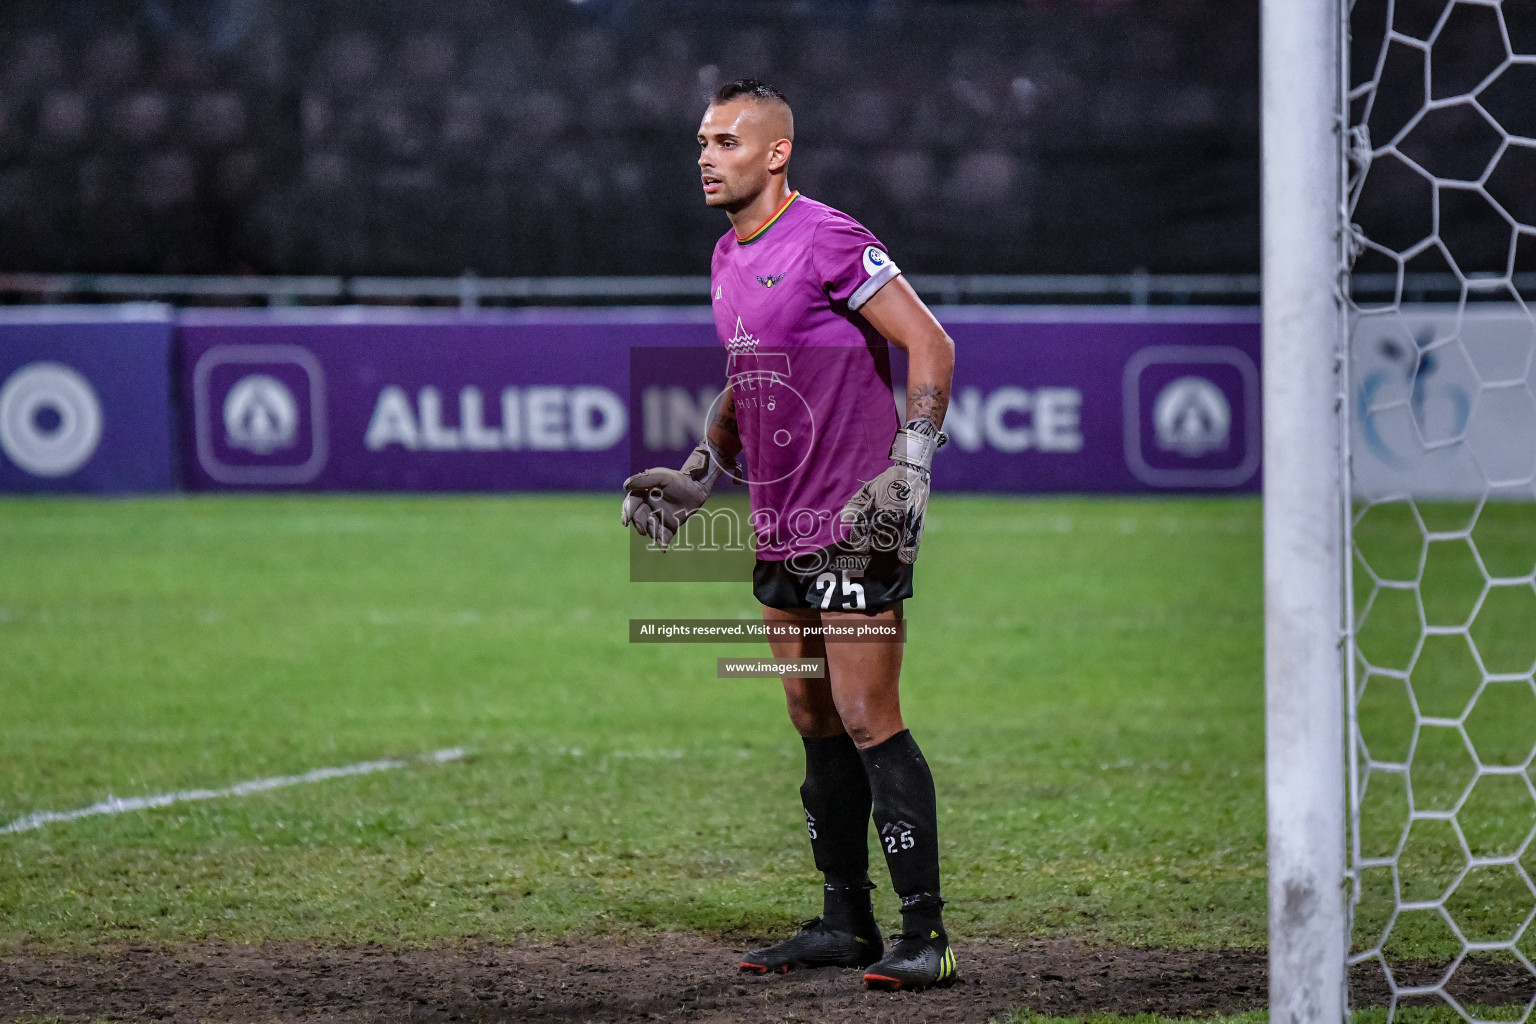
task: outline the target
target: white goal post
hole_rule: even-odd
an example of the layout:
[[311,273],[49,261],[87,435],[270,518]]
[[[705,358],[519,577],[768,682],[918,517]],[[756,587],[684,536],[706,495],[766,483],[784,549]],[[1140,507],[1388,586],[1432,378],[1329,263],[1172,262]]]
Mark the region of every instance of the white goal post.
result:
[[[1262,0],[1262,290],[1264,345],[1266,742],[1271,1018],[1289,1024],[1335,1024],[1348,1018],[1350,966],[1362,988],[1384,999],[1389,1024],[1402,1010],[1448,1009],[1468,1021],[1531,1020],[1536,1011],[1536,190],[1536,119],[1536,6],[1504,0]],[[1440,280],[1434,302],[1408,284],[1427,271]],[[1389,297],[1368,283],[1377,277],[1396,282]]]
[[1270,990],[1270,1020],[1276,1024],[1336,1024],[1347,1019],[1346,811],[1343,556],[1346,474],[1343,451],[1344,296],[1342,292],[1343,212],[1342,156],[1343,20],[1340,0],[1263,0],[1261,8],[1262,196],[1262,266],[1266,771]]

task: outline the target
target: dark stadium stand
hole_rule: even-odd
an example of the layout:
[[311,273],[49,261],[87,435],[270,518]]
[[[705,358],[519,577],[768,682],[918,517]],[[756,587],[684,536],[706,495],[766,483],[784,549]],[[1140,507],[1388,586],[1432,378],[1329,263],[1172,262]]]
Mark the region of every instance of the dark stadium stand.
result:
[[933,273],[1250,272],[1258,268],[1256,3],[1209,0],[930,4],[785,4],[448,0],[438,3],[362,0],[43,0],[0,7],[0,271],[429,275],[700,274],[725,221],[698,198],[691,140],[707,92],[729,76],[758,75],[779,83],[796,106],[798,134],[792,184],[865,220],[910,269]]

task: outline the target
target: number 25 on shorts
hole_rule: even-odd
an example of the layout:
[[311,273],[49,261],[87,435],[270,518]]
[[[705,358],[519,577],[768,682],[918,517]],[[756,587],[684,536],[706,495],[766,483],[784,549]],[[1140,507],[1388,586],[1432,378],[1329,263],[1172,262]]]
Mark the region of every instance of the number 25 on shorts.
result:
[[840,573],[829,571],[821,573],[816,579],[812,590],[820,592],[819,608],[825,610],[831,609],[833,600],[838,591],[839,575],[841,576],[841,594],[844,599],[840,605],[841,610],[864,610],[866,606],[864,589],[861,584],[850,579],[847,570],[841,570]]

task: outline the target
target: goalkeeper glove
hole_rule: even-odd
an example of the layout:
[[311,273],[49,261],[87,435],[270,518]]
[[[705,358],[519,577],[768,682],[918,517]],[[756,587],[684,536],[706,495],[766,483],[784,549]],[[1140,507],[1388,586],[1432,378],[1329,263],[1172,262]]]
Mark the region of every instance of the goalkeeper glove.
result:
[[695,448],[680,469],[652,468],[631,476],[622,484],[627,493],[621,509],[621,524],[633,527],[638,534],[651,537],[664,551],[686,520],[705,504],[715,483],[727,468],[734,468],[735,463],[707,438]]
[[860,489],[846,504],[839,516],[851,528],[845,546],[858,553],[867,553],[874,549],[884,551],[895,549],[901,562],[911,565],[917,557],[930,490],[930,474],[934,453],[947,442],[947,436],[928,418],[911,419],[896,433],[890,452],[891,466]]

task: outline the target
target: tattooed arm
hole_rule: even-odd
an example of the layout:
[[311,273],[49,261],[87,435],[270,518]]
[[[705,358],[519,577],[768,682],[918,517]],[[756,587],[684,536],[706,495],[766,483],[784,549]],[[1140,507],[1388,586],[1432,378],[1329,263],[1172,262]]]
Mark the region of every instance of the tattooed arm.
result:
[[927,418],[937,427],[942,426],[951,394],[954,360],[954,343],[904,277],[898,276],[882,287],[860,307],[860,312],[885,338],[909,355],[906,419]]
[[728,389],[718,408],[715,418],[706,431],[706,438],[726,456],[733,458],[742,450],[742,443],[739,437],[737,420],[735,415],[734,390]]
[[890,451],[891,466],[863,485],[844,507],[839,518],[850,527],[846,543],[857,551],[894,550],[902,563],[912,564],[917,557],[928,499],[933,457],[946,438],[940,431],[947,409],[953,379],[954,343],[904,278],[899,276],[888,281],[859,310],[881,334],[908,354],[908,387],[905,425],[895,433]]

